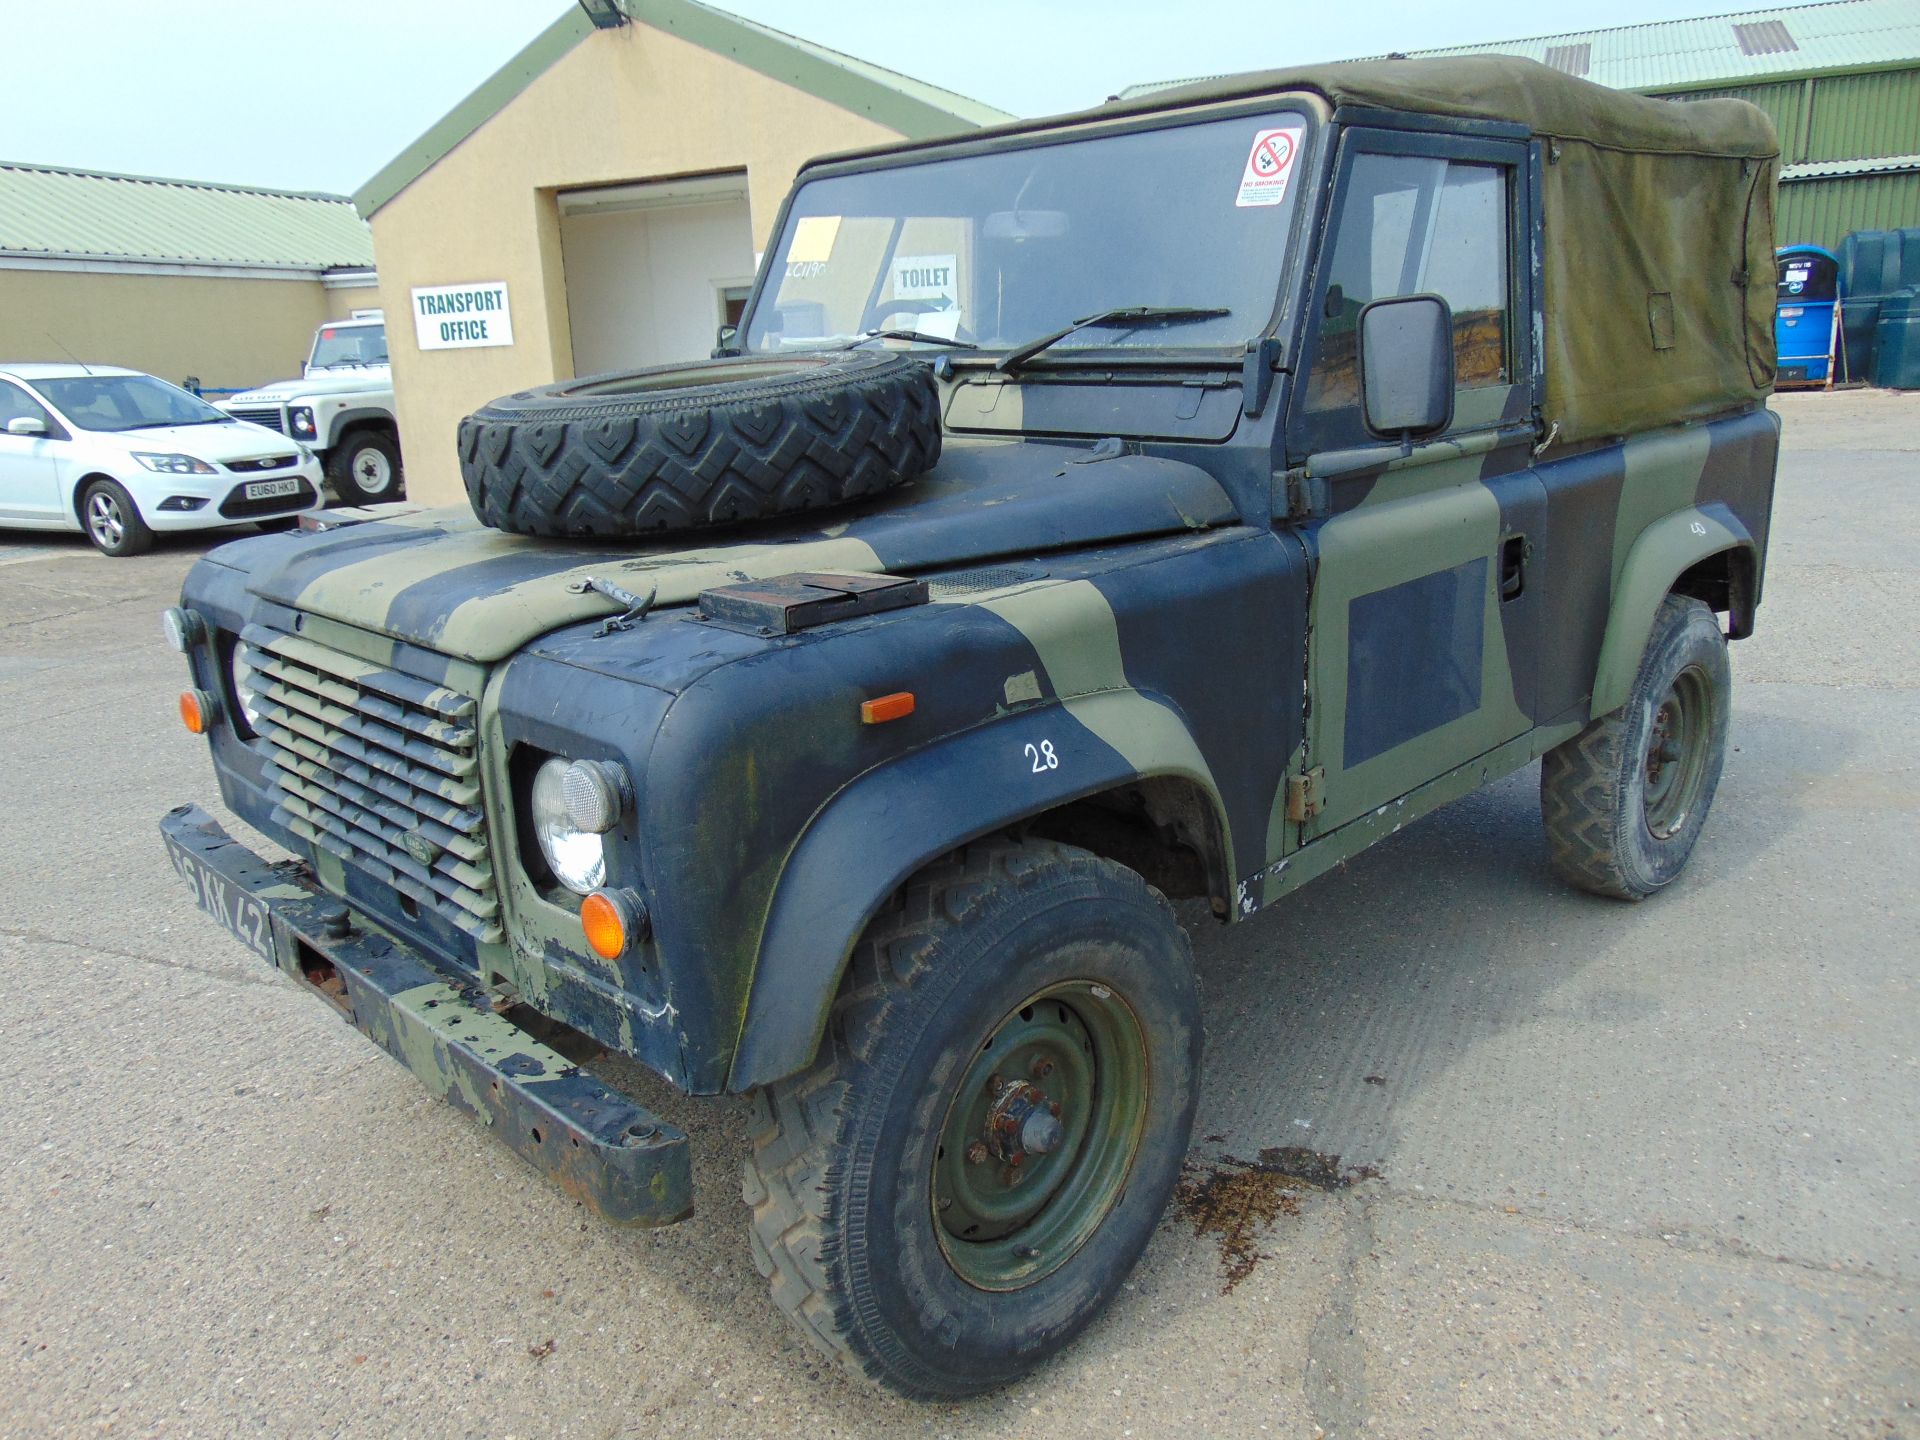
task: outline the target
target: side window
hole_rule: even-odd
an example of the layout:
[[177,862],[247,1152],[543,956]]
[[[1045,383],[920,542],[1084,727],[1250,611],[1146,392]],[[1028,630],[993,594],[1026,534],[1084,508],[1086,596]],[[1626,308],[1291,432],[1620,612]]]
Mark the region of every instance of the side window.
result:
[[1456,387],[1461,390],[1510,384],[1514,375],[1509,247],[1509,172],[1505,167],[1437,158],[1362,153],[1354,160],[1334,240],[1307,387],[1306,408],[1323,416],[1311,427],[1325,443],[1348,443],[1339,412],[1354,412],[1353,429],[1357,431],[1358,382],[1355,341],[1359,311],[1370,300],[1417,293],[1435,293],[1448,301],[1453,314]]
[[55,423],[46,409],[18,386],[6,381],[0,381],[0,430],[4,430],[7,423],[17,418],[36,418],[46,424],[50,433],[56,429]]

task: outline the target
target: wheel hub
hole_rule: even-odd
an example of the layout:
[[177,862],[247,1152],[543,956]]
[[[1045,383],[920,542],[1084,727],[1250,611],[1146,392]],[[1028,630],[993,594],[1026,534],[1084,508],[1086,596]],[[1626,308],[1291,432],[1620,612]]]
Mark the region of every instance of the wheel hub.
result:
[[1698,798],[1705,771],[1706,738],[1711,701],[1707,678],[1697,667],[1689,667],[1676,677],[1651,718],[1644,768],[1644,804],[1646,828],[1657,838],[1668,838],[1685,824]]

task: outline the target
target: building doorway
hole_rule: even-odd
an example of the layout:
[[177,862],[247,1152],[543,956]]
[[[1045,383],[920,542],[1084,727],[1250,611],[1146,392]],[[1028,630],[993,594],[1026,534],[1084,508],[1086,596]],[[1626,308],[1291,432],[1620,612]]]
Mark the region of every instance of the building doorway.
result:
[[719,325],[736,321],[752,280],[754,263],[745,174],[592,188],[559,195],[562,256],[575,376],[707,357]]

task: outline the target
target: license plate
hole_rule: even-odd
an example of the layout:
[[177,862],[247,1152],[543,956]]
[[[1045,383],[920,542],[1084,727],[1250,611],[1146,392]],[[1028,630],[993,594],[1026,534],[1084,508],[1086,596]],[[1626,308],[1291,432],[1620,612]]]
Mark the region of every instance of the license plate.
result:
[[297,495],[300,490],[301,482],[296,478],[280,479],[250,482],[245,487],[245,498],[255,500]]
[[223,924],[235,938],[271,963],[277,964],[270,915],[264,902],[250,892],[215,872],[189,851],[169,841],[168,850],[176,870],[189,885],[200,908]]

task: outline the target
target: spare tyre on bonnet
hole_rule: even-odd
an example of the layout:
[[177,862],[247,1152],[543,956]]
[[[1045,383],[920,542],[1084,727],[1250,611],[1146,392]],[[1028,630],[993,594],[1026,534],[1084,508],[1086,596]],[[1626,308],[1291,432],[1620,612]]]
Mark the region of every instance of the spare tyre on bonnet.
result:
[[830,352],[696,362],[587,377],[540,387],[495,400],[462,422],[458,438],[462,475],[475,513],[489,527],[544,537],[631,536],[782,516],[880,494],[934,467],[941,449],[937,390],[924,362],[893,354]]

